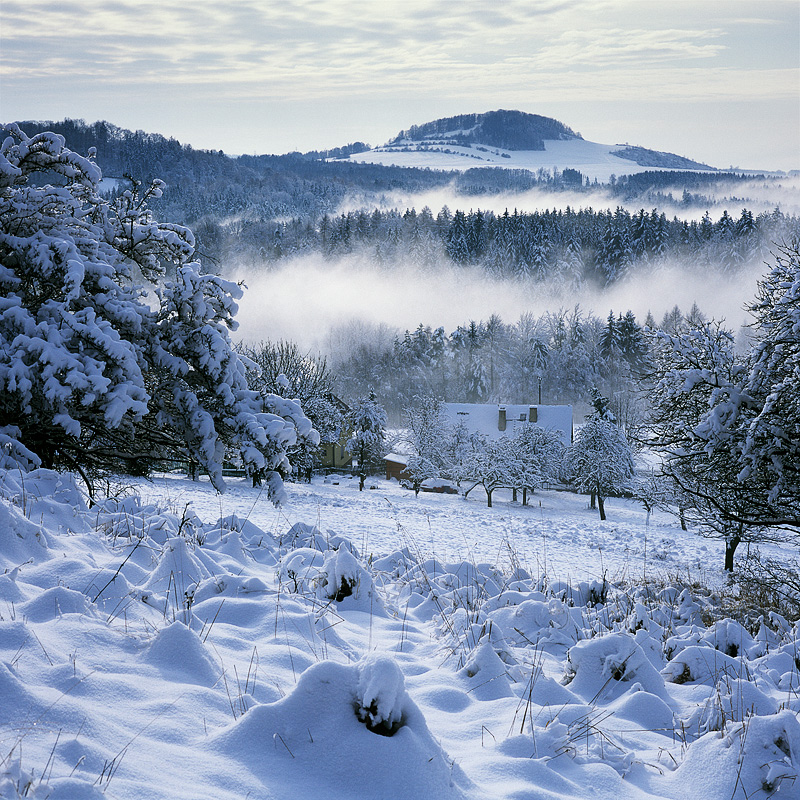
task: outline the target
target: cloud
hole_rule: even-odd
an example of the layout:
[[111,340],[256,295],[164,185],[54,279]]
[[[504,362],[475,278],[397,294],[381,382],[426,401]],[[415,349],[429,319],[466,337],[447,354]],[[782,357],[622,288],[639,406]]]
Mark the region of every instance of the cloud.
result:
[[[586,0],[539,2],[512,0],[499,7],[475,0],[444,6],[427,0],[414,0],[389,6],[364,0],[276,2],[241,1],[226,5],[198,4],[191,0],[120,0],[111,4],[96,0],[68,3],[34,0],[24,3],[6,0],[4,7],[4,46],[7,75],[19,80],[101,78],[105,82],[126,85],[150,81],[182,86],[227,86],[242,96],[277,97],[301,92],[308,97],[360,91],[381,92],[410,89],[470,96],[495,90],[506,96],[530,89],[533,81],[539,95],[569,92],[596,94],[678,93],[701,84],[717,95],[736,96],[755,90],[748,71],[726,66],[719,76],[707,71],[725,49],[724,15],[711,27],[705,13],[693,28],[685,15],[677,28],[669,18],[648,26],[631,24],[641,16],[636,3],[604,4]],[[758,91],[787,91],[793,76],[773,70],[758,83]],[[636,65],[636,80],[632,80],[628,69]]]
[[[644,104],[660,103],[662,108],[648,119],[649,135],[692,136],[695,121],[705,120],[708,128],[720,113],[710,103],[727,102],[757,135],[720,132],[729,151],[720,163],[742,163],[741,149],[776,154],[779,166],[796,168],[786,142],[797,135],[797,3],[766,0],[761,2],[664,0],[658,4],[639,0],[473,0],[444,4],[435,0],[406,0],[395,5],[364,0],[241,0],[223,4],[178,0],[3,0],[3,114],[10,119],[85,117],[163,133],[200,146],[237,152],[269,152],[330,147],[357,139],[378,142],[385,125],[387,134],[436,117],[506,107],[553,115],[565,109],[564,121],[591,137],[592,125],[601,126],[623,106],[626,126],[636,126]],[[757,130],[765,115],[751,106],[771,102],[770,115],[781,117],[771,131]],[[679,116],[678,105],[691,111]]]

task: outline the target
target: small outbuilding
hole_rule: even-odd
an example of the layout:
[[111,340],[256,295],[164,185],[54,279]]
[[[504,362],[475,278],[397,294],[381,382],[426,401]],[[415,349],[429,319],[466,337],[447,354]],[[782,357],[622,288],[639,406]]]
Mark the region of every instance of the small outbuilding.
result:
[[410,475],[405,471],[409,460],[409,456],[395,453],[391,453],[384,457],[386,472],[386,476],[387,480],[391,479],[395,479],[399,481],[409,479]]

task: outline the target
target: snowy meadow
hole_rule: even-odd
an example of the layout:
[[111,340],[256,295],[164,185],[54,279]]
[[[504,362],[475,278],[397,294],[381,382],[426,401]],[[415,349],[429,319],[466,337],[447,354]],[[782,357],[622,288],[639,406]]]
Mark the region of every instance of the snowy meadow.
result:
[[0,683],[0,796],[43,798],[586,798],[794,798],[800,790],[800,629],[774,612],[744,626],[735,620],[736,599],[724,583],[720,543],[682,532],[675,519],[625,499],[609,499],[604,523],[582,495],[539,490],[524,507],[499,490],[493,509],[481,497],[415,493],[375,478],[359,493],[356,479],[334,478],[287,486],[287,503],[276,509],[261,490],[235,478],[222,496],[208,484],[172,475],[119,481],[90,509],[71,475],[42,470],[3,472],[0,485]]

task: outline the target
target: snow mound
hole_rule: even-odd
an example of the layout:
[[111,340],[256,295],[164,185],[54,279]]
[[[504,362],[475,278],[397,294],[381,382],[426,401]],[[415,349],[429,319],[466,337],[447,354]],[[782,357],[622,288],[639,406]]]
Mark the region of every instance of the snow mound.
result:
[[626,633],[614,633],[580,642],[568,650],[565,679],[570,690],[590,702],[607,702],[615,699],[635,686],[637,690],[643,690],[664,700],[668,699],[663,678],[655,669],[634,637]]
[[[333,800],[348,798],[435,798],[443,800],[462,798],[469,783],[431,736],[422,713],[405,692],[399,667],[386,656],[369,656],[358,664],[347,665],[326,661],[311,665],[301,676],[293,692],[277,702],[252,708],[239,721],[217,736],[212,746],[243,763],[263,779],[276,799],[320,796]],[[378,731],[371,730],[373,718]]]
[[144,656],[144,660],[176,680],[208,686],[212,686],[220,679],[221,671],[204,647],[197,634],[179,621],[175,621],[157,634]]
[[779,800],[797,798],[800,790],[800,725],[795,714],[783,711],[776,715],[761,717],[753,717],[744,723],[734,724],[727,733],[709,732],[689,746],[684,762],[666,779],[674,794],[688,800],[744,800],[757,797],[771,797]]

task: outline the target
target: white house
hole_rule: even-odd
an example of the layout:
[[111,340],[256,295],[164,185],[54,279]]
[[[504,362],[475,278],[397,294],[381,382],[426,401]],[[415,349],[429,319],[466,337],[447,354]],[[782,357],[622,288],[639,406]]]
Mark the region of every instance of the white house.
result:
[[543,428],[560,433],[562,443],[566,446],[572,443],[573,428],[572,419],[573,411],[571,405],[487,404],[443,403],[443,412],[452,426],[463,423],[470,432],[479,432],[491,438],[497,438],[504,435],[513,435],[518,426],[526,424],[535,424]]

